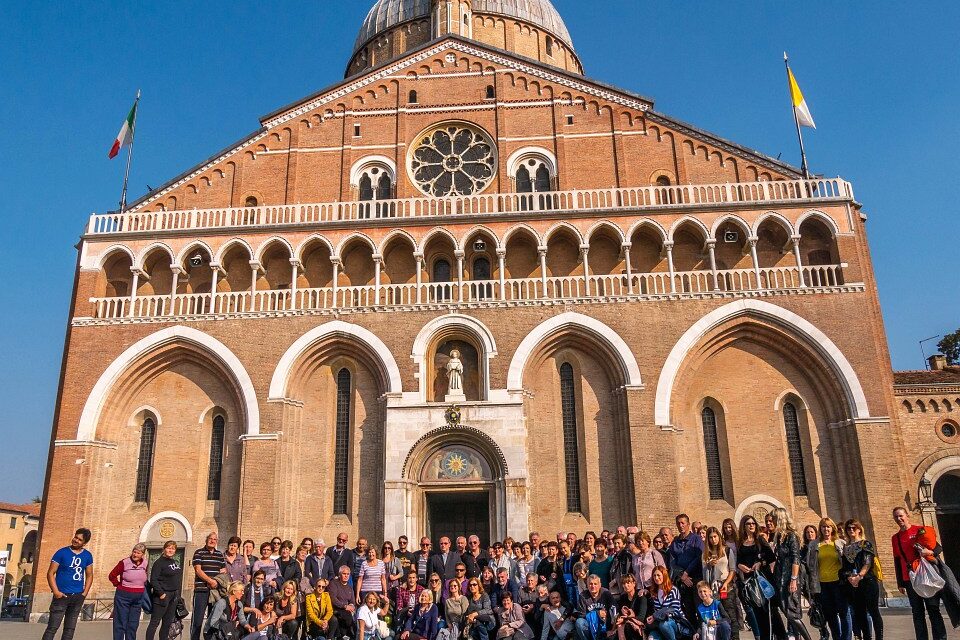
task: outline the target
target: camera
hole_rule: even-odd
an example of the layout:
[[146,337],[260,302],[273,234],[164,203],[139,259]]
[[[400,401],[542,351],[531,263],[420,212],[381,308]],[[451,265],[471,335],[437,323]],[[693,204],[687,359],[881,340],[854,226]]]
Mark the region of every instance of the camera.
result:
[[738,242],[739,238],[739,233],[733,230],[729,230],[724,232],[723,237],[723,241],[726,243],[734,243]]
[[482,240],[478,240],[474,242],[473,247],[475,251],[482,251],[486,250],[486,245],[484,241]]
[[189,258],[189,263],[191,267],[198,267],[202,265],[203,259],[202,254],[198,253],[193,255]]

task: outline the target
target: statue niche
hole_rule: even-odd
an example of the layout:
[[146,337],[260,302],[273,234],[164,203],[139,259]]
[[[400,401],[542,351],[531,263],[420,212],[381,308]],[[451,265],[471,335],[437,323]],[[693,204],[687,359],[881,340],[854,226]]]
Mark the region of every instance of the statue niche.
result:
[[461,339],[453,339],[442,342],[434,352],[432,384],[430,401],[436,402],[453,401],[481,401],[481,369],[478,349],[471,343]]

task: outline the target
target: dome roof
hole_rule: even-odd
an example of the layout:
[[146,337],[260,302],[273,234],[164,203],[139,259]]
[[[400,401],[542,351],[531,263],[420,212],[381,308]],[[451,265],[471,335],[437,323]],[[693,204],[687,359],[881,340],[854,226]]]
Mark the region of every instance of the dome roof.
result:
[[[549,0],[473,0],[472,5],[474,13],[498,14],[517,18],[538,26],[560,39],[573,51],[573,46],[569,32],[561,16]],[[393,27],[413,19],[431,16],[431,0],[378,0],[369,12],[362,25],[354,46],[354,54],[376,35]]]

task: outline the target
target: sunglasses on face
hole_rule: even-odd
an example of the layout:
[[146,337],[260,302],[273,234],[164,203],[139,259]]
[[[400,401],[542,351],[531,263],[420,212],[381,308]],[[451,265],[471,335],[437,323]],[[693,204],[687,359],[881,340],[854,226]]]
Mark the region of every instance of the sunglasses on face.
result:
[[432,546],[431,543],[421,543],[420,547],[428,547]]
[[455,572],[460,573],[464,573],[465,571],[465,569],[461,569],[459,568],[455,570],[457,571]]

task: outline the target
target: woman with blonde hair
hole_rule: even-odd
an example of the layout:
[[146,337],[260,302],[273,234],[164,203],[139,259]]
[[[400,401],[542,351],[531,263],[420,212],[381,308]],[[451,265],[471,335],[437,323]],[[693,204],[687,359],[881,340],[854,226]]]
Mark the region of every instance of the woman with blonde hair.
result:
[[276,606],[277,618],[277,629],[282,633],[292,638],[296,638],[299,627],[298,616],[299,607],[298,598],[298,589],[296,580],[287,580],[282,586],[279,593]]
[[802,619],[803,612],[801,599],[800,580],[801,559],[800,555],[801,541],[791,517],[785,508],[779,507],[772,511],[774,526],[772,540],[776,558],[774,569],[774,586],[777,591],[778,603],[787,620],[788,632],[796,638],[811,639]]
[[337,622],[333,615],[333,605],[329,594],[326,590],[329,583],[325,578],[317,578],[314,587],[314,591],[308,594],[305,599],[306,619],[306,635],[311,638],[336,638]]
[[818,581],[820,586],[820,597],[824,615],[834,640],[852,640],[852,614],[840,576],[842,554],[845,545],[835,522],[828,517],[824,517],[818,525],[819,539],[817,550]]
[[244,582],[236,581],[230,583],[227,588],[227,597],[222,598],[215,603],[206,623],[203,636],[207,638],[215,637],[217,633],[225,634],[234,626],[243,629],[248,633],[252,633],[256,630],[250,625],[242,605],[242,600],[245,589]]

